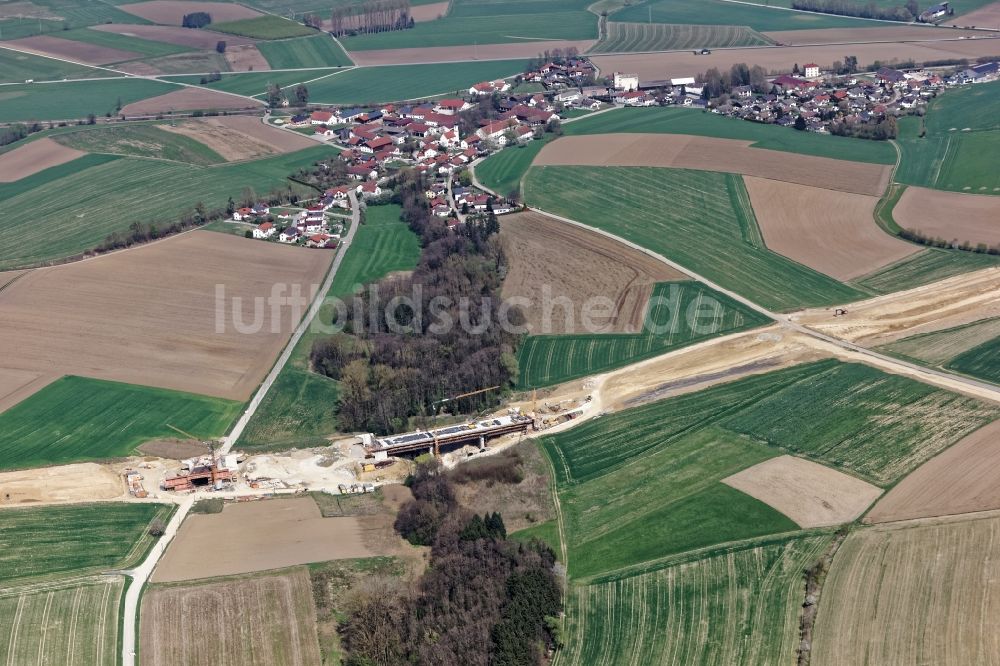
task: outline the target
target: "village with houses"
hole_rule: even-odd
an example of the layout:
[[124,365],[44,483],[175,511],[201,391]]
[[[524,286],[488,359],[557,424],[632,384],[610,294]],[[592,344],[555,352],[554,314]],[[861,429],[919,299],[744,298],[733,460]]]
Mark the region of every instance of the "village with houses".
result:
[[[343,230],[343,219],[337,217],[336,209],[348,209],[350,193],[366,204],[383,203],[391,197],[392,176],[401,168],[412,168],[431,178],[426,194],[430,210],[453,229],[476,217],[512,213],[521,207],[515,194],[490,192],[473,185],[470,178],[460,175],[471,165],[502,149],[560,134],[562,123],[599,111],[619,107],[680,106],[763,124],[773,124],[805,131],[885,139],[895,137],[895,124],[887,119],[922,113],[928,101],[948,87],[992,81],[1000,75],[1000,63],[993,61],[965,67],[902,70],[884,66],[868,74],[845,74],[823,70],[814,63],[792,66],[793,74],[765,76],[744,66],[722,74],[717,71],[657,80],[643,80],[635,75],[615,71],[604,78],[586,58],[574,57],[548,60],[514,78],[479,82],[459,96],[411,104],[385,104],[372,107],[319,108],[271,120],[275,124],[342,148],[343,183],[329,188],[305,209],[274,213],[264,204],[234,210],[233,221],[256,224],[252,238],[317,248],[337,248]],[[522,83],[541,84],[545,92],[516,93],[514,88]]]

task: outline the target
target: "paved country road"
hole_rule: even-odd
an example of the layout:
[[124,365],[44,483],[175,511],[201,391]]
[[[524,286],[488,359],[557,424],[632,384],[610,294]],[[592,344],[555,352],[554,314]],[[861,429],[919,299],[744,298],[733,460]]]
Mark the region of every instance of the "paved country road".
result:
[[[353,240],[360,222],[360,209],[356,194],[352,190],[349,194],[352,213],[350,227],[340,246],[323,283],[317,292],[309,309],[295,330],[281,354],[233,428],[225,438],[219,453],[228,453],[239,438],[289,359],[299,341],[321,308],[338,270]],[[137,567],[124,573],[133,579],[126,593],[123,614],[122,666],[134,666],[136,654],[136,631],[141,592],[170,541],[174,536],[194,503],[196,495],[189,495],[180,502],[177,510],[167,525],[164,535],[159,538],[144,561]]]

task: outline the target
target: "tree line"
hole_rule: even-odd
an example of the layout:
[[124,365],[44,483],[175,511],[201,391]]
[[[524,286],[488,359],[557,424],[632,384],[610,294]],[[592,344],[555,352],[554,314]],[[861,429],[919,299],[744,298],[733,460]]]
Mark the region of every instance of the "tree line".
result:
[[[402,173],[393,185],[393,201],[403,206],[402,218],[421,240],[422,248],[417,268],[409,275],[382,279],[356,295],[348,306],[343,333],[318,339],[310,350],[314,369],[341,382],[337,417],[343,431],[397,432],[408,428],[410,417],[433,414],[437,400],[491,386],[509,387],[516,379],[517,365],[515,353],[520,337],[495,324],[502,318],[500,292],[506,261],[497,235],[499,224],[491,212],[482,220],[470,220],[456,232],[450,231],[443,219],[430,215],[425,194],[428,182],[413,170]],[[497,395],[487,393],[464,399],[460,406],[466,411],[476,411],[496,403]],[[385,305],[403,297],[414,301],[386,311]],[[520,312],[505,313],[515,326],[522,321]],[[449,326],[435,326],[446,318],[453,323]]]
[[[331,10],[331,28],[329,32],[337,37],[359,34],[369,34],[413,28],[415,22],[410,13],[410,0],[367,0],[362,3],[335,7]],[[312,15],[306,19],[306,24],[321,28],[321,21],[318,16]]]
[[555,572],[555,556],[551,549],[537,539],[525,544],[508,539],[500,513],[480,516],[460,506],[450,477],[434,459],[419,464],[409,482],[414,498],[402,506],[395,524],[397,531],[412,542],[432,547],[427,570],[412,587],[383,580],[374,581],[349,599],[341,632],[349,666],[394,666],[407,663],[436,664],[443,666],[529,666],[541,663],[547,653],[559,644],[558,619],[562,609],[561,586]]
[[728,72],[722,72],[717,68],[712,68],[695,78],[703,88],[703,96],[707,99],[714,99],[726,94],[731,94],[734,88],[749,85],[754,93],[765,94],[771,91],[772,86],[768,79],[766,70],[759,65],[749,66],[745,63],[737,63],[732,65]]
[[792,0],[792,9],[846,16],[891,21],[910,22],[920,15],[920,9],[917,0],[907,0],[904,5],[885,8],[879,7],[874,1],[863,5],[851,0]]

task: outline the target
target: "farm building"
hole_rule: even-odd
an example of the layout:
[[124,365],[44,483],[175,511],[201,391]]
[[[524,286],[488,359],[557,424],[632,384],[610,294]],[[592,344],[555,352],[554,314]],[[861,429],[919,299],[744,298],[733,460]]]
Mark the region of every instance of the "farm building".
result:
[[941,2],[930,7],[919,15],[918,21],[923,22],[931,22],[938,18],[947,15],[950,11],[948,2]]

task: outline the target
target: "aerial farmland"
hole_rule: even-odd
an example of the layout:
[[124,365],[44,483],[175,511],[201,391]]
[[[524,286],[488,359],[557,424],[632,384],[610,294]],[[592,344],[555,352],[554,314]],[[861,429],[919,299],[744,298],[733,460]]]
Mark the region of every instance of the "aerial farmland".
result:
[[348,0],[141,1],[32,0],[0,3],[0,529],[0,659],[3,663],[172,666],[176,664],[655,666],[1000,663],[994,622],[1000,471],[1000,3],[792,0]]

